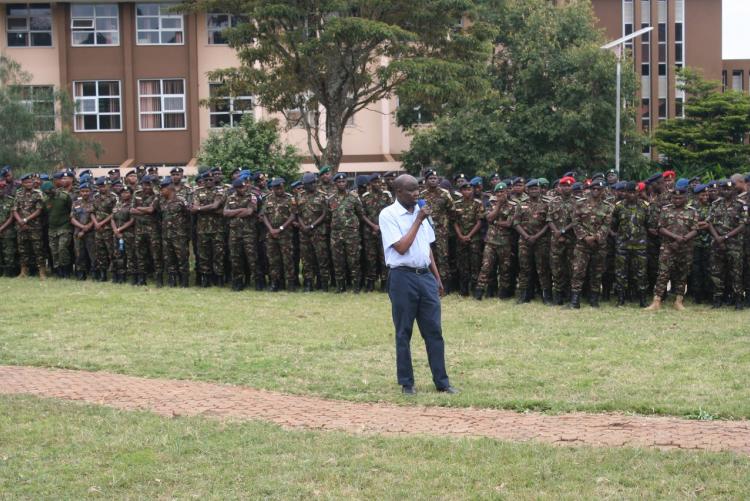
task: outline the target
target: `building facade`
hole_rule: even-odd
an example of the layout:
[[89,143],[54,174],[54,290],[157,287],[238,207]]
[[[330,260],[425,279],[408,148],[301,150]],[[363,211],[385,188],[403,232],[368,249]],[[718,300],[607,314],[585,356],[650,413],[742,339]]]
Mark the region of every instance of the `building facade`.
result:
[[[101,157],[91,160],[92,166],[129,168],[135,164],[197,167],[195,158],[202,142],[211,132],[225,125],[232,126],[248,113],[260,119],[273,117],[249,96],[223,99],[210,107],[200,106],[201,101],[213,97],[217,87],[209,81],[208,71],[239,65],[236,55],[221,35],[221,30],[237,21],[227,14],[176,14],[170,10],[174,3],[112,1],[102,0],[94,3],[81,1],[55,2],[4,3],[0,15],[0,53],[20,63],[33,79],[23,91],[37,114],[40,131],[62,126],[60,116],[55,117],[52,90],[65,89],[77,103],[72,129],[77,136],[99,142],[104,150]],[[388,170],[400,167],[399,154],[409,146],[409,139],[395,123],[396,98],[383,100],[357,114],[345,132],[342,171],[351,172]],[[284,132],[284,141],[297,146],[303,156],[307,155],[306,137],[303,129],[293,128]]]
[[750,92],[750,60],[723,60],[722,84],[724,89],[731,89],[746,92]]

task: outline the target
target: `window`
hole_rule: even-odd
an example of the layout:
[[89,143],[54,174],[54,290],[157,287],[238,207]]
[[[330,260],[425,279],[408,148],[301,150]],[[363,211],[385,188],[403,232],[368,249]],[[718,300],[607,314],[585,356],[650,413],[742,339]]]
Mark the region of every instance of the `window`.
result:
[[137,41],[137,45],[180,45],[184,43],[183,20],[183,15],[169,12],[177,4],[166,4],[150,3],[148,4],[136,4],[136,19]]
[[25,104],[34,115],[36,131],[45,132],[55,131],[55,102],[53,86],[38,86],[26,85],[19,88],[22,103]]
[[650,98],[642,98],[641,103],[641,116],[642,130],[644,134],[648,135],[650,131]]
[[237,16],[229,14],[219,13],[208,13],[207,19],[208,45],[226,45],[228,42],[222,34],[222,31],[230,27],[235,28],[239,23],[247,22],[247,18],[243,16]]
[[49,3],[31,4],[16,3],[6,5],[6,19],[7,41],[9,47],[52,47],[52,15]]
[[71,4],[71,33],[73,46],[119,45],[119,13],[117,4]]
[[120,81],[77,81],[73,83],[75,105],[76,105],[74,124],[76,132],[91,131],[121,130],[121,110]]
[[185,92],[185,81],[181,79],[155,79],[153,80],[139,80],[139,100],[140,130],[177,129],[186,129]]
[[728,71],[724,70],[722,72],[722,90],[725,92],[728,86],[728,79],[727,72]]
[[743,91],[744,87],[743,70],[733,70],[732,75],[732,89],[738,91]]
[[676,97],[675,100],[675,116],[684,118],[684,98],[682,97]]
[[238,125],[244,114],[248,114],[253,112],[253,97],[247,96],[225,97],[220,95],[221,89],[221,84],[213,83],[209,85],[209,94],[212,99],[210,107],[210,128],[218,128],[228,126],[233,127]]
[[668,115],[667,114],[667,99],[661,97],[658,101],[658,117],[660,121],[662,120],[666,120]]

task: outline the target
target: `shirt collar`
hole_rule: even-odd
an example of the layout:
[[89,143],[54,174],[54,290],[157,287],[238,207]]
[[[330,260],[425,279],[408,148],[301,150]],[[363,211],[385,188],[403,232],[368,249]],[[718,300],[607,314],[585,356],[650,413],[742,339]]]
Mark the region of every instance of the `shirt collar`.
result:
[[419,210],[418,206],[415,206],[415,212],[411,213],[396,199],[394,203],[398,212],[398,215],[411,215],[409,216],[415,215],[418,210]]

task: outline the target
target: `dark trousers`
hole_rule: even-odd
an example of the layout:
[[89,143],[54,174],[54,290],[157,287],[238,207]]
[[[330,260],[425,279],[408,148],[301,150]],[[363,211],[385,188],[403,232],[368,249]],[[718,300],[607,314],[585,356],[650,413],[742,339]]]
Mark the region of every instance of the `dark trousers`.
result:
[[414,379],[410,347],[414,321],[416,320],[421,334],[425,342],[429,365],[432,372],[434,385],[440,390],[449,387],[449,379],[445,368],[444,345],[441,324],[441,307],[436,280],[430,272],[420,274],[400,268],[392,268],[388,274],[389,294],[392,305],[392,314],[395,330],[398,383],[403,386],[414,386]]

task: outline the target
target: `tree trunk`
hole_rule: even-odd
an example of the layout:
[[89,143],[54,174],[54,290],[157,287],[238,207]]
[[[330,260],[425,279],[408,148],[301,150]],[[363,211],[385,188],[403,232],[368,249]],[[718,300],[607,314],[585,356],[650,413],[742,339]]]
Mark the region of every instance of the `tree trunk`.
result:
[[343,134],[345,129],[342,125],[342,115],[341,111],[328,109],[325,117],[326,141],[326,146],[321,155],[321,164],[330,166],[333,173],[338,172],[339,167],[343,154]]

